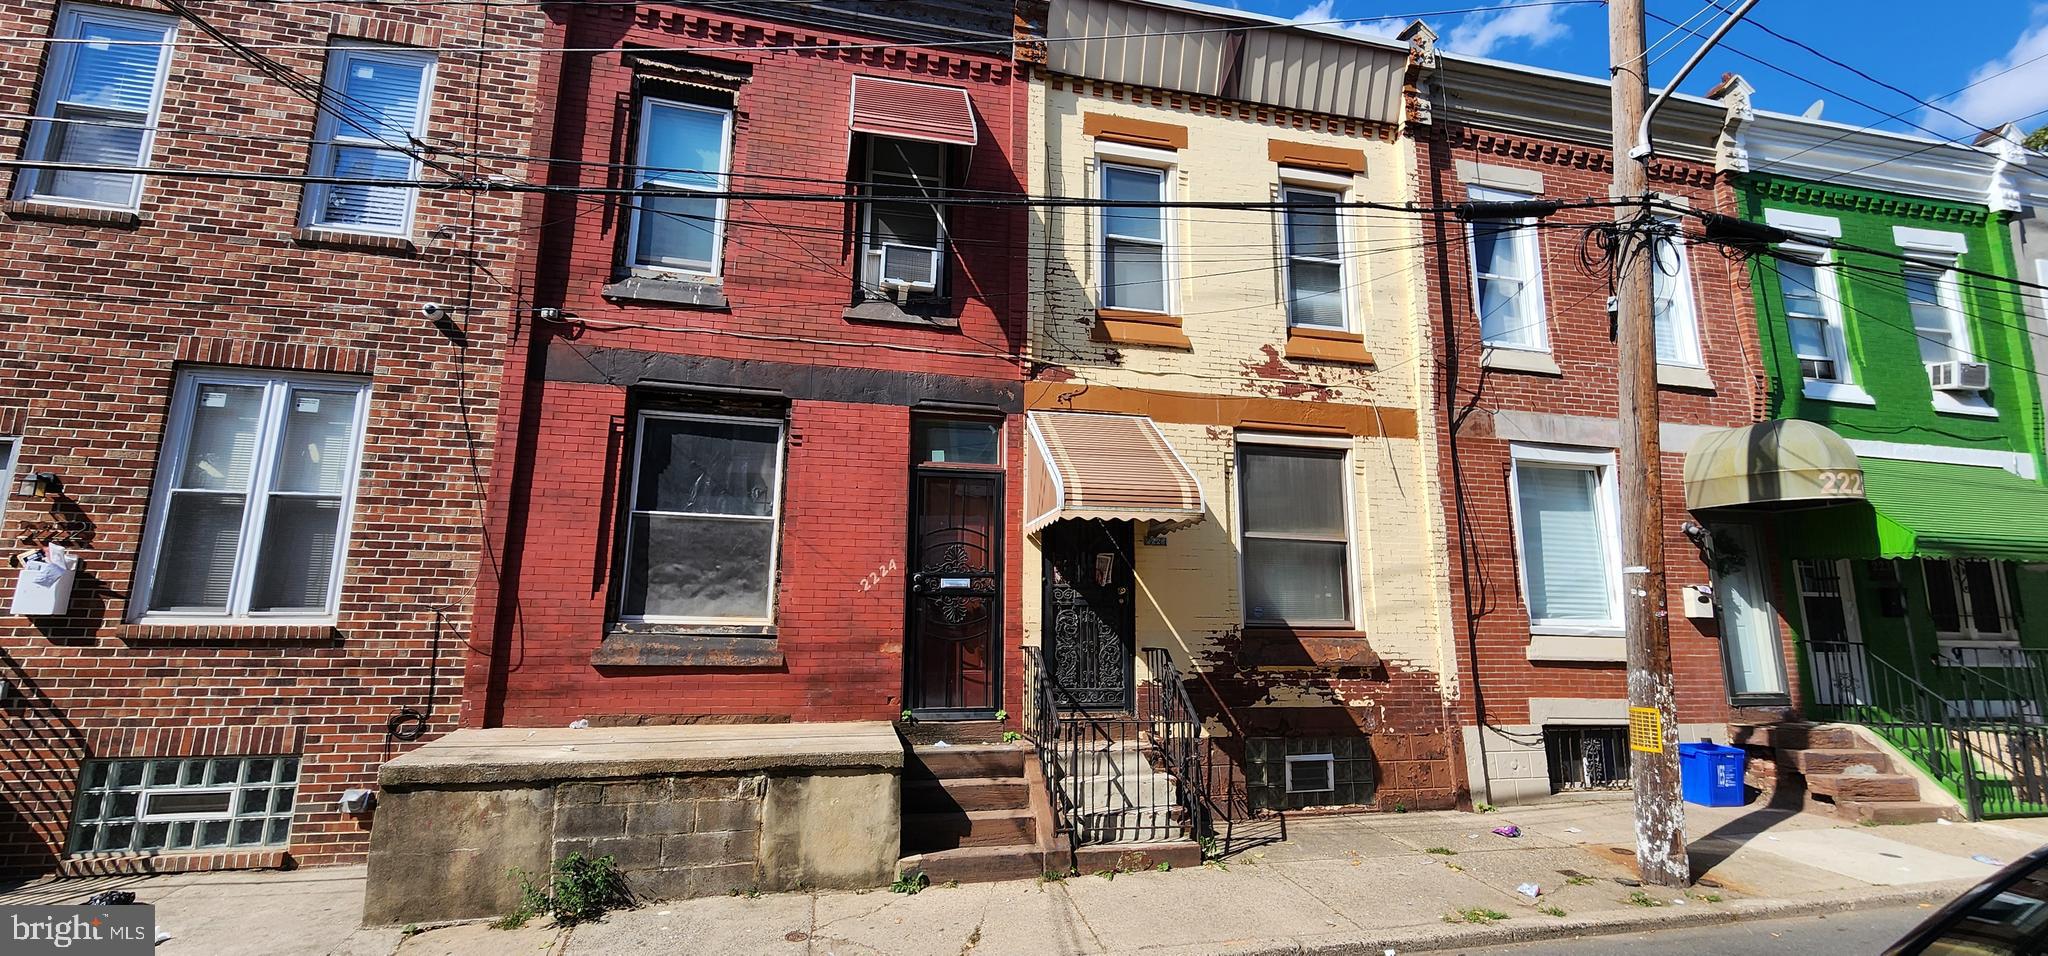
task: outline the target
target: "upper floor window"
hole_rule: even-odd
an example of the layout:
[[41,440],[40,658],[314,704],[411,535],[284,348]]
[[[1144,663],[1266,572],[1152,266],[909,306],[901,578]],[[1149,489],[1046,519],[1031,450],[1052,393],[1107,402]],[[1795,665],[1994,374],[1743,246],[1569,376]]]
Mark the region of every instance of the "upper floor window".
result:
[[1102,308],[1168,313],[1169,251],[1168,222],[1162,202],[1166,202],[1169,172],[1163,168],[1103,162],[1100,169],[1100,198],[1114,202],[1127,202],[1139,205],[1102,207]]
[[144,617],[217,618],[332,617],[342,576],[348,515],[352,509],[368,396],[368,383],[352,379],[200,369],[180,375],[173,398],[166,443],[147,520],[149,531],[134,598]]
[[[1474,280],[1474,298],[1480,319],[1482,343],[1487,346],[1543,351],[1548,348],[1543,299],[1538,231],[1533,218],[1474,220],[1469,230]],[[1468,188],[1468,198],[1474,202],[1515,202],[1529,200],[1528,195],[1474,186]]]
[[1809,258],[1796,251],[1788,251],[1788,255],[1778,260],[1776,266],[1787,330],[1804,379],[1824,383],[1848,383],[1851,379],[1838,303],[1831,287],[1835,279],[1823,254]]
[[1620,604],[1620,560],[1616,549],[1618,501],[1614,483],[1614,462],[1612,453],[1533,446],[1513,446],[1513,502],[1524,594],[1533,630],[1567,634],[1618,634],[1622,623]]
[[733,114],[730,109],[645,97],[640,108],[629,245],[631,265],[710,276],[719,274],[725,211],[723,192],[727,187]]
[[764,625],[772,623],[783,452],[783,422],[775,418],[649,410],[638,413],[622,573],[621,619],[638,622],[728,625]]
[[867,136],[867,194],[888,200],[867,203],[864,215],[861,271],[863,291],[871,294],[901,292],[930,295],[942,294],[945,275],[946,220],[943,202],[947,171],[948,147],[940,143],[876,136]]
[[417,190],[407,185],[378,185],[377,180],[404,183],[418,178],[417,142],[423,137],[435,59],[425,51],[346,42],[335,47],[328,60],[313,149],[312,175],[350,181],[315,185],[308,189],[304,223],[311,227],[401,236],[411,232]]
[[1903,267],[1904,288],[1921,357],[1926,364],[1973,361],[1973,354],[1969,333],[1959,298],[1956,275],[1953,269],[1935,265],[1910,264]]
[[1702,364],[1697,317],[1682,230],[1677,220],[1669,218],[1659,223],[1653,279],[1653,294],[1657,357],[1661,364],[1697,367]]
[[1289,185],[1281,188],[1280,199],[1287,204],[1283,211],[1289,322],[1294,325],[1340,330],[1349,329],[1343,236],[1342,191]]
[[1245,621],[1254,624],[1345,627],[1353,625],[1350,549],[1349,439],[1240,435],[1238,448],[1240,525]]
[[[29,127],[23,157],[30,161],[90,167],[138,168],[147,166],[152,134],[160,107],[175,28],[172,19],[124,10],[67,5],[58,12],[54,43],[34,120]],[[142,180],[140,174],[76,169],[24,168],[17,178],[16,198],[126,209],[138,207]]]

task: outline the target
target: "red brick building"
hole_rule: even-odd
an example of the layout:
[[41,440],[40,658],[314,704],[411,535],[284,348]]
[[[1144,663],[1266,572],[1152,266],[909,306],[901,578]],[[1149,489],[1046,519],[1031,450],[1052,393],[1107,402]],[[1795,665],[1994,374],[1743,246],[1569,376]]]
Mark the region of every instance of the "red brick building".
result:
[[[145,2],[0,3],[0,33],[33,39],[0,45],[5,174],[0,246],[0,449],[6,537],[17,554],[52,543],[80,558],[65,599],[0,620],[0,793],[0,871],[127,871],[360,860],[370,817],[339,806],[345,790],[374,787],[379,763],[456,724],[504,344],[523,313],[527,196],[441,188],[479,175],[523,180],[538,103],[529,53],[545,23],[536,8],[198,2],[187,19]],[[203,32],[200,19],[245,46],[234,51]]]
[[545,315],[511,345],[491,527],[494,555],[484,584],[465,700],[466,726],[742,721],[987,717],[1020,712],[1017,579],[1020,482],[1024,210],[1006,201],[1023,192],[1022,94],[1005,40],[1013,27],[1005,5],[934,3],[853,4],[827,13],[791,5],[569,6],[549,37],[562,54],[550,182],[574,189],[548,198],[537,299]]
[[[1614,218],[1610,209],[1569,208],[1544,218],[1465,222],[1447,215],[1433,222],[1427,258],[1445,472],[1441,483],[1451,546],[1451,612],[1460,652],[1465,758],[1473,799],[1512,804],[1562,791],[1627,785],[1626,692],[1615,466],[1617,386],[1606,273],[1585,227]],[[1717,569],[1687,533],[1682,471],[1686,449],[1709,429],[1750,424],[1761,416],[1761,390],[1746,267],[1706,245],[1693,245],[1700,223],[1675,217],[1656,280],[1669,609],[1681,739],[1723,738],[1732,707],[1784,704],[1783,646],[1774,615],[1733,614],[1729,606],[1770,586],[1758,563],[1741,560],[1761,547],[1754,528],[1716,524]],[[1607,197],[1611,177],[1606,84],[1600,81],[1445,56],[1426,81],[1417,139],[1423,204],[1595,199]],[[1696,209],[1729,210],[1733,194],[1712,163],[1721,115],[1706,101],[1674,97],[1660,118],[1649,183],[1663,197]],[[1723,607],[1720,619],[1684,612],[1693,586],[1713,586]]]

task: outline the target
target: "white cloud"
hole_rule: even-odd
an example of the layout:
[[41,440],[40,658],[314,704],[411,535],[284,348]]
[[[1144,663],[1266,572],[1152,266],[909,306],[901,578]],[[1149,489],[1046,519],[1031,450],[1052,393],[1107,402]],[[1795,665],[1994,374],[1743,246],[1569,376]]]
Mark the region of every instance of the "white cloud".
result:
[[1344,16],[1335,12],[1334,0],[1319,0],[1312,5],[1298,13],[1291,19],[1296,22],[1320,22],[1325,26],[1331,26],[1359,35],[1393,39],[1406,27],[1408,20],[1400,18],[1387,19],[1341,24],[1331,24],[1326,22]]
[[[1970,88],[1938,104],[1978,128],[1994,128],[2048,108],[2048,40],[2048,3],[2036,3],[2032,9],[2033,23],[2003,56],[1984,63],[1970,74]],[[1969,131],[1962,123],[1943,113],[1927,110],[1920,121],[1930,128],[1958,136]],[[2029,130],[2043,124],[2043,117],[2033,117],[2024,124]]]
[[1503,9],[1473,14],[1462,19],[1444,35],[1442,45],[1451,51],[1474,56],[1490,56],[1505,46],[1518,43],[1537,48],[1569,34],[1569,27],[1560,20],[1564,6],[1507,6]]

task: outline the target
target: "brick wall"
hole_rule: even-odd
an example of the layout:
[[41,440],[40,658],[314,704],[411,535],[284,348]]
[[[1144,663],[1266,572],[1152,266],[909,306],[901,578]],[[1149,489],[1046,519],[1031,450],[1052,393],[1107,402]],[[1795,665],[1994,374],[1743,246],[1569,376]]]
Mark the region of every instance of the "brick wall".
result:
[[[52,870],[67,836],[78,762],[93,757],[250,751],[251,745],[285,747],[304,756],[289,853],[301,864],[360,860],[370,821],[336,811],[341,790],[373,785],[376,765],[410,745],[387,738],[384,721],[402,705],[433,709],[430,735],[455,726],[481,519],[481,477],[491,466],[501,351],[518,315],[525,201],[516,194],[423,193],[409,243],[357,248],[296,240],[302,188],[297,183],[156,176],[146,180],[136,216],[50,217],[12,207],[0,227],[0,425],[20,441],[18,470],[57,473],[63,494],[45,502],[8,490],[4,537],[17,547],[54,535],[78,548],[84,561],[68,616],[0,619],[0,677],[9,683],[0,771],[0,871]],[[337,621],[323,627],[173,627],[127,623],[134,567],[176,369],[202,365],[341,372],[370,379],[369,419]],[[166,167],[304,175],[315,108],[185,24],[173,53],[150,163]],[[258,44],[323,44],[336,34],[423,45],[532,45],[545,22],[535,9],[201,2],[194,9],[238,38]],[[425,138],[436,146],[473,141],[480,152],[529,154],[536,105],[530,56],[441,54]],[[48,45],[21,41],[0,48],[0,112],[31,113]],[[39,0],[0,2],[0,32],[30,38],[49,35],[57,5]],[[271,47],[270,56],[317,83],[325,50]],[[455,307],[454,321],[467,323],[466,349],[419,314],[425,300]],[[519,164],[443,158],[449,165],[523,178]],[[23,122],[9,119],[0,155],[18,158]],[[220,863],[276,862],[276,854],[241,854]],[[185,865],[165,858],[133,867],[163,869]],[[429,604],[448,607],[439,626]]]
[[[606,298],[602,289],[618,277],[625,217],[612,199],[557,197],[549,202],[538,304],[562,309],[562,322],[539,324],[512,346],[502,444],[514,451],[496,476],[492,525],[497,550],[485,578],[464,720],[469,725],[549,725],[587,717],[601,722],[892,719],[902,710],[913,403],[896,392],[1015,391],[1020,378],[1023,213],[1012,207],[955,207],[951,212],[951,327],[861,323],[847,318],[856,268],[853,205],[760,199],[731,202],[722,252],[722,309]],[[732,385],[791,393],[774,637],[785,663],[766,667],[598,667],[591,660],[608,631],[623,437],[630,394],[651,386],[639,370],[664,363],[688,381],[709,362],[729,371]],[[563,23],[564,45],[574,48],[713,48],[706,56],[752,74],[737,92],[731,165],[735,190],[841,194],[849,177],[848,96],[855,75],[881,76],[967,88],[981,126],[961,186],[997,194],[1019,192],[1022,156],[1009,61],[958,51],[820,49],[776,52],[732,49],[890,40],[724,15],[681,5],[577,8]],[[575,54],[560,89],[554,154],[584,161],[553,168],[556,183],[617,186],[608,164],[630,162],[633,75],[617,53]],[[1001,705],[1019,715],[1016,570],[1021,468],[1011,468],[1006,482],[1004,588],[1000,622],[1008,684]],[[631,356],[628,372],[592,374],[600,355]],[[1004,459],[1019,462],[1021,423],[1005,423]]]

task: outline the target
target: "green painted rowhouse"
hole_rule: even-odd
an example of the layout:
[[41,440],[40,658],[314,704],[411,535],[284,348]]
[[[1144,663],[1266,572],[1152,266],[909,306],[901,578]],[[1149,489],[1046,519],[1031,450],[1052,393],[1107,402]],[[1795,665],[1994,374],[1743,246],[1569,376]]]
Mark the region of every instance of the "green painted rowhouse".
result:
[[[1971,147],[1750,110],[1741,78],[1730,78],[1716,94],[1729,107],[1718,159],[1732,175],[1738,214],[1796,236],[1751,258],[1766,423],[1732,443],[1752,461],[1751,506],[1723,513],[1764,531],[1757,560],[1775,583],[1773,601],[1796,650],[1795,699],[1750,701],[1808,719],[1859,723],[1893,746],[1976,817],[2048,813],[2048,486],[2044,486],[2042,401],[2026,307],[2017,287],[2012,235],[2026,192],[2014,189],[2008,144]],[[1822,425],[1828,431],[1774,426],[1787,420]]]

